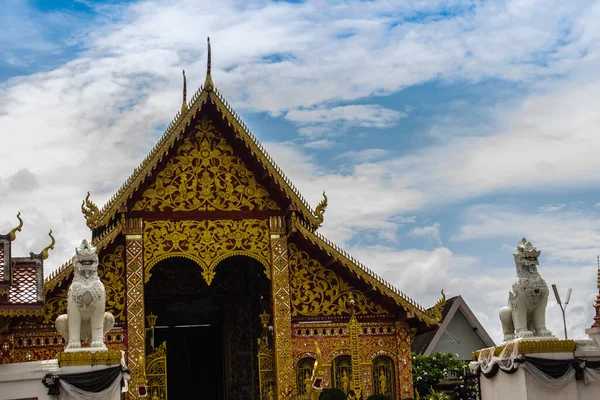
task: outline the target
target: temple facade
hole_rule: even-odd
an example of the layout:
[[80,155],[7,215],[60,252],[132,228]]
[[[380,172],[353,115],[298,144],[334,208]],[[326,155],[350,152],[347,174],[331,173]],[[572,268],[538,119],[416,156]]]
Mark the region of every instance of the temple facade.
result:
[[[99,274],[106,288],[107,309],[115,318],[115,327],[105,336],[108,348],[125,351],[131,375],[129,398],[137,398],[139,388],[147,385],[148,397],[179,399],[195,391],[207,399],[308,399],[315,387],[335,387],[365,399],[376,392],[398,399],[413,398],[410,349],[413,336],[437,327],[445,299],[426,310],[317,232],[324,219],[327,201],[326,195],[314,209],[309,205],[217,90],[210,75],[210,57],[205,83],[188,103],[184,93],[182,108],[161,138],[141,164],[102,208],[96,207],[88,193],[81,209],[92,232],[92,244],[99,249]],[[63,350],[64,342],[53,326],[58,315],[66,313],[66,294],[73,276],[73,266],[68,262],[42,281],[42,263],[48,252],[21,259],[11,257],[10,248],[15,232],[0,237],[0,363],[13,363],[54,358]]]

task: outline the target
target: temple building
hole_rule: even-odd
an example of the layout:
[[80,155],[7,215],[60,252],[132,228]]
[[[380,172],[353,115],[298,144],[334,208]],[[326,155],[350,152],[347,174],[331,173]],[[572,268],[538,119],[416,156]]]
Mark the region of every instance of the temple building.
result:
[[[184,90],[183,106],[150,153],[102,208],[96,206],[88,193],[81,207],[92,234],[92,244],[98,248],[100,265],[97,271],[106,288],[107,310],[115,316],[116,325],[105,337],[109,349],[124,350],[132,381],[128,398],[137,398],[139,386],[147,385],[148,398],[181,399],[193,392],[205,399],[307,399],[315,386],[339,388],[365,398],[378,392],[399,400],[413,397],[410,349],[412,337],[438,327],[444,305],[444,297],[430,309],[421,306],[317,232],[324,220],[327,196],[313,209],[217,90],[210,76],[210,46],[206,81],[188,103]],[[65,346],[53,323],[66,309],[67,290],[73,277],[73,265],[67,262],[43,281],[41,265],[49,250],[23,258],[13,257],[9,250],[15,232],[0,237],[0,363],[13,363],[54,358]],[[315,383],[315,370],[321,375]]]

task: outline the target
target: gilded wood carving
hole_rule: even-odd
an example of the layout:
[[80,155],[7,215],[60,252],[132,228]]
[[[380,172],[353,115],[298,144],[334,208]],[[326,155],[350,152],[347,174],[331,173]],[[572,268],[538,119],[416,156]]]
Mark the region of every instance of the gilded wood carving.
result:
[[50,296],[46,297],[43,307],[43,322],[46,323],[54,322],[59,315],[66,313],[67,309],[67,294],[68,288],[72,279],[68,279],[70,280],[63,282],[63,285],[57,288]]
[[98,275],[104,284],[106,292],[106,310],[112,313],[116,321],[123,323],[125,322],[125,270],[124,249],[124,245],[118,245],[112,253],[106,255],[102,258],[101,265],[98,270]]
[[[131,376],[134,381],[140,378],[140,374],[145,374],[144,364],[145,358],[145,325],[144,318],[145,314],[144,309],[144,277],[143,242],[134,235],[128,235],[126,238],[126,270],[127,294],[127,361]],[[133,399],[137,398],[137,391],[135,385],[130,385],[127,399]]]
[[[352,341],[347,328],[347,324],[337,323],[294,325],[293,354],[296,362],[305,357],[314,357],[315,347],[313,342],[318,341],[319,345],[322,350],[325,376],[324,387],[335,387],[335,381],[333,375],[333,360],[337,357],[345,355],[352,356]],[[363,399],[374,393],[372,377],[373,360],[378,357],[384,355],[391,359],[395,368],[400,368],[401,372],[405,370],[404,366],[398,367],[403,361],[397,360],[398,348],[397,335],[393,323],[376,322],[361,324],[361,332],[369,332],[360,334],[360,343],[358,355],[361,369],[361,383]],[[395,381],[387,383],[396,387],[400,384],[400,374],[396,373]],[[403,352],[410,352],[410,344],[403,342],[401,346]],[[347,374],[351,385],[351,372],[352,362],[349,363]],[[298,336],[299,332],[303,336]]]
[[272,258],[273,268],[272,291],[272,297],[274,314],[273,318],[274,326],[275,362],[276,398],[281,400],[290,399],[296,393],[296,387],[295,370],[292,355],[292,328],[291,321],[289,271],[289,255],[286,236],[275,234],[271,239]]
[[151,354],[147,356],[146,363],[146,374],[149,397],[153,398],[155,397],[161,400],[167,400],[167,377],[166,342],[162,342],[160,346]]
[[348,303],[351,296],[356,300],[355,310],[356,314],[389,314],[386,310],[366,297],[362,292],[354,288],[332,271],[322,266],[320,262],[310,257],[307,252],[300,251],[295,244],[290,244],[290,287],[292,294],[292,316],[326,316],[350,314]]
[[215,268],[223,259],[236,255],[243,255],[251,257],[262,263],[265,268],[265,273],[270,279],[270,270],[269,265],[270,253],[269,230],[267,220],[253,219],[241,220],[165,221],[149,221],[145,223],[145,254],[146,268],[145,279],[146,283],[151,275],[151,268],[159,261],[165,258],[179,256],[191,259],[201,266],[203,279],[210,285],[215,275]]
[[209,120],[204,116],[198,123],[193,134],[178,145],[175,155],[158,174],[154,183],[143,192],[141,199],[135,203],[133,210],[155,211],[160,210],[186,211],[199,210],[204,211],[279,210],[276,202],[271,199],[268,192],[262,185],[258,184],[254,175],[234,153],[233,149],[220,134]]

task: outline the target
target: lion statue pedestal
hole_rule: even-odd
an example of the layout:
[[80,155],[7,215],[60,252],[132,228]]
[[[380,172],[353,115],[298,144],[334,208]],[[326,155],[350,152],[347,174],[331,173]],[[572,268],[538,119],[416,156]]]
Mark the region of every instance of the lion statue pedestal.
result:
[[[113,315],[105,311],[106,296],[104,286],[98,277],[98,258],[97,249],[86,241],[85,239],[76,250],[76,254],[73,258],[74,277],[67,296],[67,314],[60,315],[56,320],[55,324],[57,331],[65,338],[65,352],[86,351],[107,351],[104,341],[105,334],[113,328],[115,321]],[[82,348],[81,341],[88,339],[90,343],[89,347]]]

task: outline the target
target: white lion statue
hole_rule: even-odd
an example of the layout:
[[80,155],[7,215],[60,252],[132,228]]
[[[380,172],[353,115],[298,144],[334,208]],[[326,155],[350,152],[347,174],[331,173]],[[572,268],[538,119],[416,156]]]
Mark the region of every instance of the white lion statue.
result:
[[540,337],[548,337],[553,335],[546,328],[545,316],[549,292],[547,284],[537,271],[538,260],[541,253],[532,243],[523,238],[518,244],[514,256],[517,273],[517,280],[509,293],[508,306],[500,309],[500,319],[502,324],[505,342],[517,338]]
[[74,277],[67,296],[67,314],[60,315],[56,320],[55,325],[57,330],[65,339],[65,351],[74,351],[81,348],[81,340],[90,339],[90,348],[97,350],[107,349],[104,343],[104,336],[114,325],[115,321],[113,315],[105,310],[106,297],[104,286],[98,277],[98,260],[97,249],[84,239],[81,244],[76,250],[76,254],[72,260],[74,271]]

